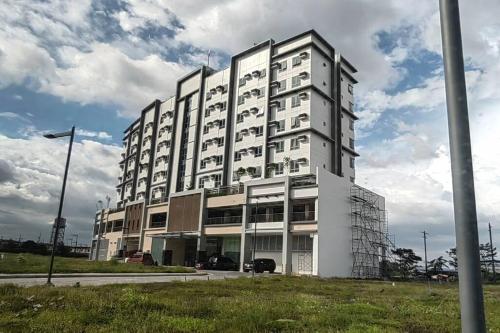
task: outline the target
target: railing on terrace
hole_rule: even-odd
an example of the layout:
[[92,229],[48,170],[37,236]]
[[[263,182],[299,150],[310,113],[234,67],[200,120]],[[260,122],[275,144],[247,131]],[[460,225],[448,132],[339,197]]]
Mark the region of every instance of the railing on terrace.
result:
[[151,199],[150,202],[150,204],[156,204],[166,202],[168,201],[168,196],[162,196],[160,197]]
[[243,193],[244,189],[244,188],[243,184],[238,184],[238,185],[223,187],[216,188],[212,189],[207,189],[206,195],[209,197],[222,196],[235,194],[239,194]]
[[311,212],[304,213],[306,212],[292,212],[290,215],[290,221],[294,222],[295,221],[314,221],[315,219],[315,212],[311,211]]
[[151,222],[151,226],[149,227],[153,228],[157,228],[164,227],[166,226],[166,221],[162,221],[160,222]]
[[242,217],[240,216],[227,216],[225,217],[215,217],[207,218],[206,223],[204,224],[208,225],[227,224],[241,224],[242,222]]
[[123,211],[124,209],[124,207],[116,207],[118,208],[113,208],[109,209],[109,214]]
[[251,215],[249,221],[251,223],[258,222],[256,223],[275,222],[283,222],[283,213],[277,213],[273,214],[261,214]]
[[307,186],[316,185],[316,175],[311,174],[309,175],[296,176],[292,178],[291,179],[291,187],[296,187]]

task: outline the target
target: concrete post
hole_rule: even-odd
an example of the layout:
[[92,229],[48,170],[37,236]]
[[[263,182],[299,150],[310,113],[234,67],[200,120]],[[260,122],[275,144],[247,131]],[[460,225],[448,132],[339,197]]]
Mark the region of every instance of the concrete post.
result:
[[282,265],[282,274],[286,275],[290,275],[292,272],[292,238],[291,234],[289,230],[289,223],[291,211],[290,196],[290,178],[288,175],[285,179],[284,190],[284,205],[283,224]]

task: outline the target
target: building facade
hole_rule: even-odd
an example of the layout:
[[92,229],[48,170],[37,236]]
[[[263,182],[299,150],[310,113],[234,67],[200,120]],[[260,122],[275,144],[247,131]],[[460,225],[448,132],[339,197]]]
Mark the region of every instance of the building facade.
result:
[[[249,260],[255,247],[255,256],[276,259],[277,271],[329,276],[367,276],[367,271],[376,272],[383,253],[385,229],[384,199],[370,191],[372,215],[365,209],[355,212],[360,206],[352,188],[361,189],[355,184],[355,150],[353,96],[356,69],[315,31],[309,31],[280,42],[268,40],[232,57],[230,67],[219,71],[203,66],[177,81],[176,95],[164,101],[157,100],[147,106],[124,133],[122,157],[117,189],[117,209],[97,211],[92,256],[105,259],[119,253],[139,250],[151,252],[160,264],[192,265],[212,254],[224,254],[240,264]],[[357,232],[356,222],[363,221],[364,233]],[[362,236],[368,241],[357,242],[355,238]],[[368,223],[377,214],[376,223]],[[363,218],[355,219],[362,212]]]

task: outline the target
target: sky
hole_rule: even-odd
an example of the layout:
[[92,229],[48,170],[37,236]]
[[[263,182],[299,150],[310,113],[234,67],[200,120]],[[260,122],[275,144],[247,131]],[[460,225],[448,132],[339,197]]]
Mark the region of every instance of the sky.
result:
[[[210,65],[217,69],[228,67],[231,56],[271,37],[277,41],[314,28],[358,69],[355,112],[360,118],[356,125],[356,150],[361,154],[356,163],[356,182],[385,196],[390,230],[398,247],[410,247],[423,256],[422,230],[428,232],[429,258],[438,257],[455,244],[451,179],[441,49],[438,1],[424,0],[417,3],[395,0],[320,0],[314,1],[266,0],[82,0],[69,2],[65,0],[3,0],[0,4],[0,238],[49,239],[50,225],[56,215],[68,140],[46,140],[41,135],[53,131],[65,131],[75,124],[77,129],[63,215],[68,218],[66,239],[77,233],[81,242],[89,242],[96,202],[110,196],[114,205],[122,131],[137,117],[142,109],[156,98],[163,100],[174,94],[175,80],[206,62],[207,54],[211,51]],[[493,0],[462,1],[460,3],[474,166],[480,242],[487,243],[487,223],[492,222],[495,240],[500,243],[500,112],[500,92],[495,81],[500,75],[500,2]]]

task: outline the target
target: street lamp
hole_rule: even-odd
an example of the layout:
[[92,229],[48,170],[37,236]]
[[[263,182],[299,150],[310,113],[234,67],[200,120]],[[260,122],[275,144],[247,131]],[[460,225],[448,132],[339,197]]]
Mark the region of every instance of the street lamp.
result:
[[56,224],[55,233],[53,239],[52,249],[49,269],[48,276],[47,284],[51,285],[51,280],[53,268],[54,258],[57,245],[59,230],[62,218],[61,219],[64,197],[67,177],[69,166],[70,160],[73,141],[74,139],[75,127],[73,126],[70,131],[52,134],[45,134],[44,137],[50,139],[54,139],[62,137],[70,136],[70,139],[66,163],[61,193],[58,211],[58,215],[56,220]]

